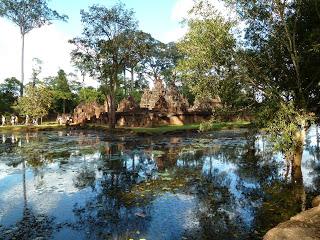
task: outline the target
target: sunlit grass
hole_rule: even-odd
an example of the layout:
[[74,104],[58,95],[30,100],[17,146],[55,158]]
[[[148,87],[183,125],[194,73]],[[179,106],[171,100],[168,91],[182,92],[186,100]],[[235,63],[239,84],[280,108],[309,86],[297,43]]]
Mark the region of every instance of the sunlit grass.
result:
[[[126,131],[138,134],[154,135],[172,133],[188,132],[193,131],[200,131],[200,124],[187,124],[185,125],[167,125],[152,127],[118,127],[114,130],[121,132]],[[22,131],[20,132],[27,131],[45,131],[65,129],[67,127],[64,125],[60,125],[55,122],[45,122],[41,125],[27,125],[29,126],[23,125],[17,125],[11,126],[13,125],[0,126],[0,132],[6,132],[10,131],[17,132]],[[235,121],[231,122],[215,122],[210,124],[210,129],[207,131],[216,131],[221,130],[232,129],[245,128],[250,126],[250,122],[246,121]],[[108,124],[87,124],[84,128],[100,130],[109,130]]]
[[251,124],[249,121],[239,120],[235,121],[227,122],[210,122],[204,123],[202,124],[204,125],[200,126],[200,130],[205,131],[210,131],[231,129],[246,128]]
[[66,128],[66,126],[57,124],[56,122],[44,122],[43,124],[39,125],[12,125],[0,126],[0,132],[6,132],[11,131],[15,132],[24,131],[36,131],[41,130],[39,131],[51,130],[55,130],[62,129]]
[[166,133],[175,132],[186,131],[199,130],[200,124],[189,124],[185,125],[169,125],[154,127],[138,127],[126,128],[124,129],[128,129],[134,132],[135,133],[155,134],[162,134]]

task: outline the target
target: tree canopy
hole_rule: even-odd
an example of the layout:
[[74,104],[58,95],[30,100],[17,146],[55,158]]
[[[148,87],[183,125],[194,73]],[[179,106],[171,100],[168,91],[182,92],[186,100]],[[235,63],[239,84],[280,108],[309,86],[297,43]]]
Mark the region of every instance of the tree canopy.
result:
[[52,97],[52,92],[42,85],[40,85],[35,87],[31,86],[27,86],[26,89],[26,93],[22,98],[21,96],[18,100],[17,108],[22,115],[31,117],[38,121],[38,118],[41,118],[47,115],[50,108],[51,107],[53,98]]
[[123,3],[119,3],[110,8],[107,8],[103,6],[95,5],[91,6],[88,12],[81,10],[81,20],[84,26],[82,36],[74,39],[71,41],[76,47],[72,54],[74,59],[83,64],[80,65],[88,67],[86,69],[90,74],[90,75],[99,79],[101,83],[108,87],[106,94],[110,111],[109,114],[109,123],[111,128],[115,128],[115,94],[118,83],[118,74],[121,73],[131,53],[132,42],[130,38],[132,31],[135,31],[137,27],[137,22],[134,18],[134,14],[132,10],[127,10]]

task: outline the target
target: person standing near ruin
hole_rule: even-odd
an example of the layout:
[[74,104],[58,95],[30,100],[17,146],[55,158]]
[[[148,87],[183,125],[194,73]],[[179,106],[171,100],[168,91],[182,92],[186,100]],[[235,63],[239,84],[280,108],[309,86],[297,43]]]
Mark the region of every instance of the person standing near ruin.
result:
[[6,119],[4,115],[3,114],[1,119],[2,121],[2,126],[5,126]]
[[26,115],[25,124],[25,125],[29,125],[29,115]]
[[11,117],[11,124],[14,125],[15,125],[15,116],[13,114]]

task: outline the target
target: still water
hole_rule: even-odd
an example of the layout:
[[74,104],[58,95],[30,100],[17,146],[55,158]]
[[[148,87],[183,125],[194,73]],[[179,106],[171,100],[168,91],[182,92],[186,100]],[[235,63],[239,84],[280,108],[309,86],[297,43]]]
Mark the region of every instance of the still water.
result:
[[0,239],[243,239],[261,239],[266,231],[304,209],[310,207],[310,200],[320,193],[320,161],[319,138],[316,126],[309,130],[306,141],[302,167],[299,174],[294,174],[289,163],[284,160],[281,154],[273,152],[264,136],[241,131],[227,131],[202,134],[189,134],[154,137],[143,137],[128,135],[113,135],[92,131],[79,131],[0,134]]

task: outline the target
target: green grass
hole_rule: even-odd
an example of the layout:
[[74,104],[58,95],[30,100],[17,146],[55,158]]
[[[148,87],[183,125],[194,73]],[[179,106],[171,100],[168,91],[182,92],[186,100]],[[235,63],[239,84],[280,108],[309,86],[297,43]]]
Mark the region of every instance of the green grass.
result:
[[0,132],[21,132],[36,131],[40,131],[59,130],[67,128],[65,127],[67,126],[56,124],[58,123],[50,122],[46,122],[41,125],[33,126],[35,125],[28,125],[30,126],[22,125],[17,125],[11,126],[13,125],[0,126]]
[[239,120],[238,121],[226,122],[222,122],[204,123],[206,126],[204,130],[205,131],[212,131],[223,130],[232,129],[247,128],[249,127],[251,123],[247,121]]
[[200,130],[199,129],[200,124],[190,124],[186,125],[167,125],[163,126],[153,127],[148,128],[144,127],[124,128],[130,130],[134,133],[141,134],[146,134],[153,135],[169,133],[177,132],[194,131]]
[[[144,135],[155,135],[175,133],[195,131],[200,131],[200,124],[189,124],[185,125],[166,125],[154,127],[117,127],[114,132],[130,132],[135,134]],[[250,126],[250,122],[244,121],[236,121],[232,122],[219,122],[210,124],[210,129],[207,129],[207,131],[214,131],[232,129],[246,128]],[[83,128],[87,129],[104,130],[109,131],[108,125],[96,124],[88,124]]]
[[[154,135],[171,133],[182,132],[195,131],[199,131],[200,129],[200,124],[188,124],[186,125],[170,125],[154,127],[146,128],[144,127],[126,128],[125,129],[131,130],[133,133],[150,135]],[[212,123],[209,130],[207,131],[214,131],[232,129],[246,128],[250,126],[250,122],[246,121],[235,121],[233,122],[222,122]]]
[[[128,132],[141,135],[156,135],[165,134],[186,132],[195,131],[199,131],[200,127],[200,124],[188,124],[186,125],[166,125],[154,127],[119,127],[115,129],[115,132]],[[59,125],[54,122],[46,122],[41,125],[35,126],[31,126],[19,125],[13,126],[9,125],[5,126],[0,126],[0,132],[18,132],[39,131],[62,130],[68,128],[63,125]],[[214,131],[230,129],[234,129],[245,128],[249,127],[250,122],[244,121],[235,121],[233,122],[221,122],[211,123],[207,131]],[[109,128],[107,124],[103,125],[99,124],[89,124],[84,126],[84,129],[92,129],[104,131],[104,130],[109,131]]]

